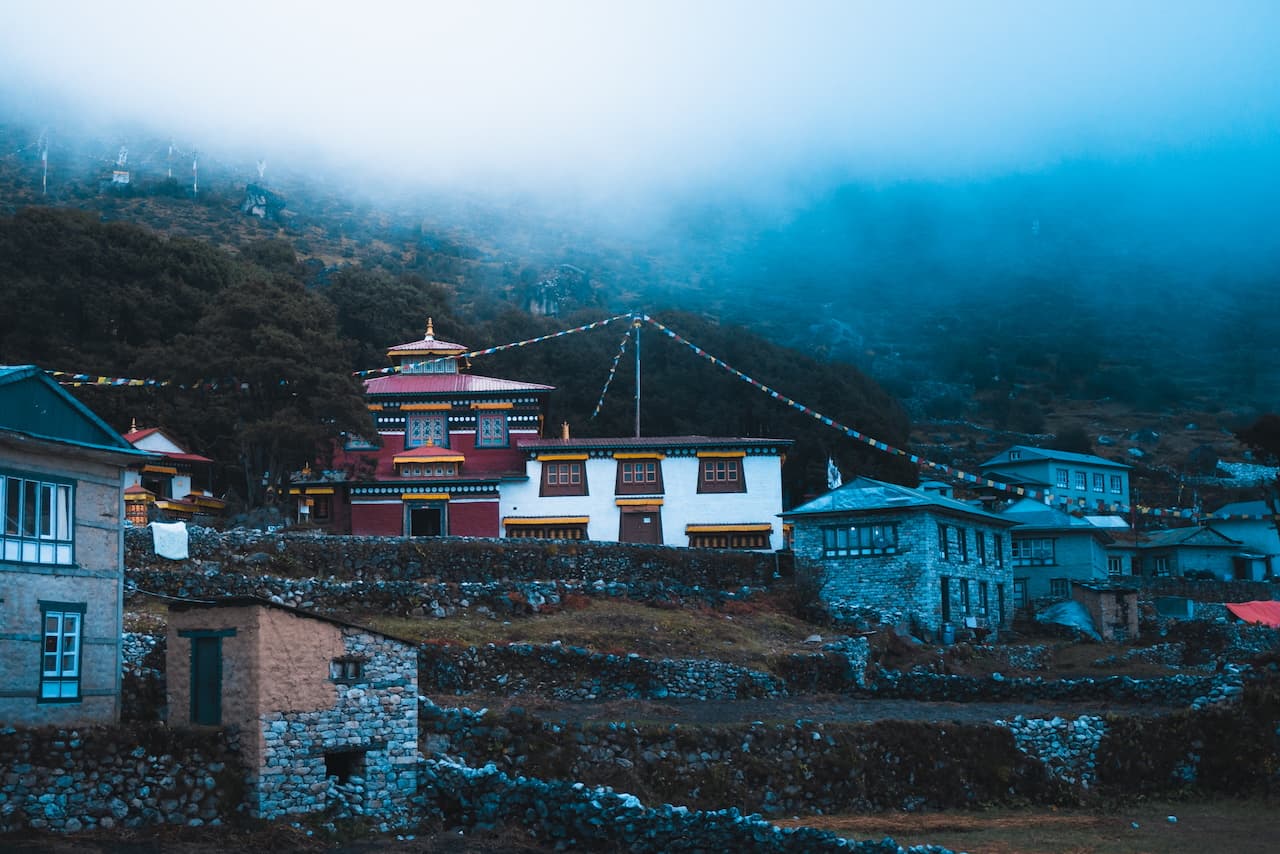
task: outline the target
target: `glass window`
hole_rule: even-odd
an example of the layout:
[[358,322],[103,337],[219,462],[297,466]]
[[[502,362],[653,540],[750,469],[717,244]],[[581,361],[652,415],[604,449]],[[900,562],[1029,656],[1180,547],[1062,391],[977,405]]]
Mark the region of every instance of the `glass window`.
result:
[[1123,494],[1122,479],[1120,475],[1114,474],[1110,476],[1110,491],[1114,494]]
[[1055,475],[1055,485],[1059,488],[1068,488],[1069,484],[1069,471],[1065,468],[1057,468]]
[[449,447],[449,437],[447,425],[447,416],[443,414],[406,414],[405,449],[431,444],[440,447]]
[[1092,474],[1093,491],[1096,493],[1103,493],[1105,490],[1105,478],[1103,474],[1099,473]]
[[1073,485],[1075,489],[1083,491],[1087,490],[1087,472],[1077,471],[1074,475]]
[[80,700],[81,642],[82,623],[85,605],[70,605],[48,606],[42,608],[43,642],[40,693],[40,701],[76,701]]
[[848,557],[893,554],[897,552],[897,522],[878,523],[823,528],[823,557]]
[[1012,540],[1011,548],[1014,566],[1037,565],[1050,565],[1055,563],[1055,541],[1051,538],[1024,538]]
[[700,465],[699,492],[746,492],[746,487],[742,473],[741,460],[737,458],[703,458]]
[[507,417],[505,412],[480,412],[477,417],[476,447],[504,447],[508,444],[507,431]]
[[1118,555],[1111,555],[1107,557],[1108,576],[1118,576],[1123,575],[1123,557]]
[[1069,597],[1070,593],[1070,580],[1066,578],[1054,578],[1050,580],[1050,595],[1055,598],[1065,599]]
[[67,484],[12,475],[0,475],[0,504],[3,508],[3,524],[0,528],[0,559],[19,562],[66,565],[73,564],[72,540],[74,527],[72,487]]

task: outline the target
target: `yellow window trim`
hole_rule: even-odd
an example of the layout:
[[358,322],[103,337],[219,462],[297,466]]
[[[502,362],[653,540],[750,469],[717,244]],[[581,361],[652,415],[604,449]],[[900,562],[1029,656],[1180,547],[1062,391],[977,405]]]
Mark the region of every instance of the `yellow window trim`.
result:
[[590,516],[580,516],[578,517],[546,517],[524,518],[503,518],[503,526],[533,526],[579,524],[587,524]]
[[440,456],[420,455],[402,455],[393,458],[393,465],[399,465],[403,463],[421,463],[444,462],[453,462],[460,463],[465,462],[465,457],[461,455]]
[[383,411],[383,404],[367,404],[366,407],[368,411],[372,411],[376,412],[379,411]]
[[402,501],[417,500],[439,500],[448,501],[451,496],[447,493],[416,493],[406,492],[401,495]]
[[404,412],[433,412],[448,411],[452,409],[452,404],[446,403],[440,403],[436,404],[406,404],[401,406],[400,410]]
[[290,495],[299,495],[303,494],[303,490],[300,488],[292,488],[288,491]]
[[659,460],[664,459],[666,455],[663,453],[644,453],[639,452],[635,453],[613,453],[614,459],[623,460],[645,460],[652,459]]
[[745,451],[697,451],[696,456],[700,458],[742,458],[746,455]]
[[331,487],[319,487],[315,488],[306,488],[305,494],[310,495],[331,495],[335,493],[335,489]]
[[582,454],[554,454],[542,455],[538,457],[538,461],[584,461],[588,459],[588,455],[584,453]]
[[125,496],[125,503],[153,503],[156,499],[151,494],[134,494]]
[[686,533],[743,533],[772,532],[772,524],[763,524],[731,525],[710,525],[690,524],[685,527]]
[[152,473],[166,474],[176,476],[178,473],[177,468],[168,466],[150,465],[144,465],[142,471]]
[[469,405],[472,410],[506,410],[514,408],[514,404],[510,402],[474,402]]
[[660,498],[630,498],[628,499],[615,499],[615,506],[623,507],[624,506],[642,506],[649,505],[660,506],[664,504],[664,499]]

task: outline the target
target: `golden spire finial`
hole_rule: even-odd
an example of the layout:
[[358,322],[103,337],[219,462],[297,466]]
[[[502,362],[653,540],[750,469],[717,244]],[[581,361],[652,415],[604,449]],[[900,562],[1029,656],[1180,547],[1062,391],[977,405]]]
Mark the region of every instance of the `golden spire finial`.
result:
[[433,318],[429,316],[427,320],[427,323],[425,339],[434,339]]
[[138,429],[136,419],[134,416],[131,420],[130,432],[136,432]]
[[561,426],[561,438],[564,440],[570,440],[570,426],[568,422],[564,421]]

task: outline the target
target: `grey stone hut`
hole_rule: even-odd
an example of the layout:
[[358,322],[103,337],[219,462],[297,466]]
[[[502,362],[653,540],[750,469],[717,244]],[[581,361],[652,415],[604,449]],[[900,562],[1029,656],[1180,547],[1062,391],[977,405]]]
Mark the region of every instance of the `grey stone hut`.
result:
[[415,644],[357,625],[252,597],[233,597],[206,604],[186,603],[170,606],[167,659],[169,724],[173,726],[238,727],[248,775],[247,798],[252,814],[263,819],[322,810],[340,800],[349,807],[354,798],[365,815],[391,815],[404,807],[417,788],[417,661]]
[[1007,532],[1015,522],[942,495],[862,477],[781,515],[793,525],[793,546],[797,570],[817,573],[822,581],[821,595],[834,614],[855,614],[891,623],[912,623],[925,632],[944,635],[984,637],[1009,625],[1012,572]]

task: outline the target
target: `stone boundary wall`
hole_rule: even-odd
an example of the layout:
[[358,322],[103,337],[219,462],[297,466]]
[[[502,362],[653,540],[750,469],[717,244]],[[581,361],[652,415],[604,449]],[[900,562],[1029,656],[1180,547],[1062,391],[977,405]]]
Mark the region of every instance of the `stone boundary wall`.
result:
[[1233,580],[1198,580],[1176,577],[1121,576],[1114,579],[1117,586],[1137,588],[1140,600],[1149,601],[1156,597],[1167,596],[1183,597],[1197,601],[1209,603],[1238,602],[1276,599],[1280,592],[1280,586],[1272,582]]
[[823,690],[836,691],[865,686],[869,647],[866,638],[850,638],[824,645],[823,652],[775,657],[768,673],[710,659],[651,659],[635,654],[619,655],[560,645],[517,643],[479,647],[422,646],[419,653],[419,677],[421,691],[460,694],[478,690],[516,696],[529,693],[567,701],[588,701],[622,698],[723,700],[788,696],[793,693]]
[[30,829],[71,832],[96,829],[141,828],[165,824],[192,826],[221,824],[239,812],[244,785],[237,736],[215,731],[177,733],[156,724],[68,729],[0,730],[0,832]]
[[1038,676],[1009,678],[994,674],[989,678],[919,672],[881,671],[873,680],[873,690],[878,696],[892,698],[960,702],[1013,700],[1017,701],[1096,700],[1130,703],[1153,703],[1169,706],[1189,706],[1197,699],[1213,693],[1224,677],[1178,674],[1170,676],[1138,679],[1126,676],[1087,677],[1071,679],[1046,679]]
[[1040,803],[1069,803],[1076,798],[1071,787],[1051,776],[1042,762],[1018,749],[1010,730],[991,724],[943,725],[927,722],[880,721],[852,724],[826,724],[803,720],[792,723],[748,723],[711,726],[619,723],[563,724],[540,721],[515,708],[503,715],[424,705],[420,713],[424,756],[459,757],[470,766],[492,763],[500,770],[548,779],[576,780],[632,792],[649,801],[683,803],[693,809],[715,809],[730,805],[771,816],[892,809],[953,808],[1028,800]]
[[131,569],[171,568],[181,563],[198,570],[214,569],[291,576],[373,581],[416,581],[457,583],[495,580],[526,581],[552,580],[588,584],[598,581],[633,584],[658,583],[723,591],[749,587],[769,587],[779,575],[790,575],[789,553],[730,551],[627,544],[449,537],[425,538],[340,536],[292,532],[265,532],[249,529],[225,531],[189,526],[189,560],[176,562],[156,556],[148,528],[126,529],[125,565]]
[[507,775],[491,763],[477,769],[451,760],[426,761],[420,774],[427,786],[417,802],[425,813],[448,825],[491,828],[501,824],[519,824],[533,837],[556,845],[556,849],[615,850],[642,854],[687,851],[750,851],[765,854],[802,854],[837,851],[859,854],[950,854],[948,849],[927,844],[904,849],[889,838],[878,841],[849,841],[829,832],[809,828],[781,829],[755,814],[744,815],[735,807],[703,812],[669,804],[649,809],[634,795],[615,792],[612,788]]

